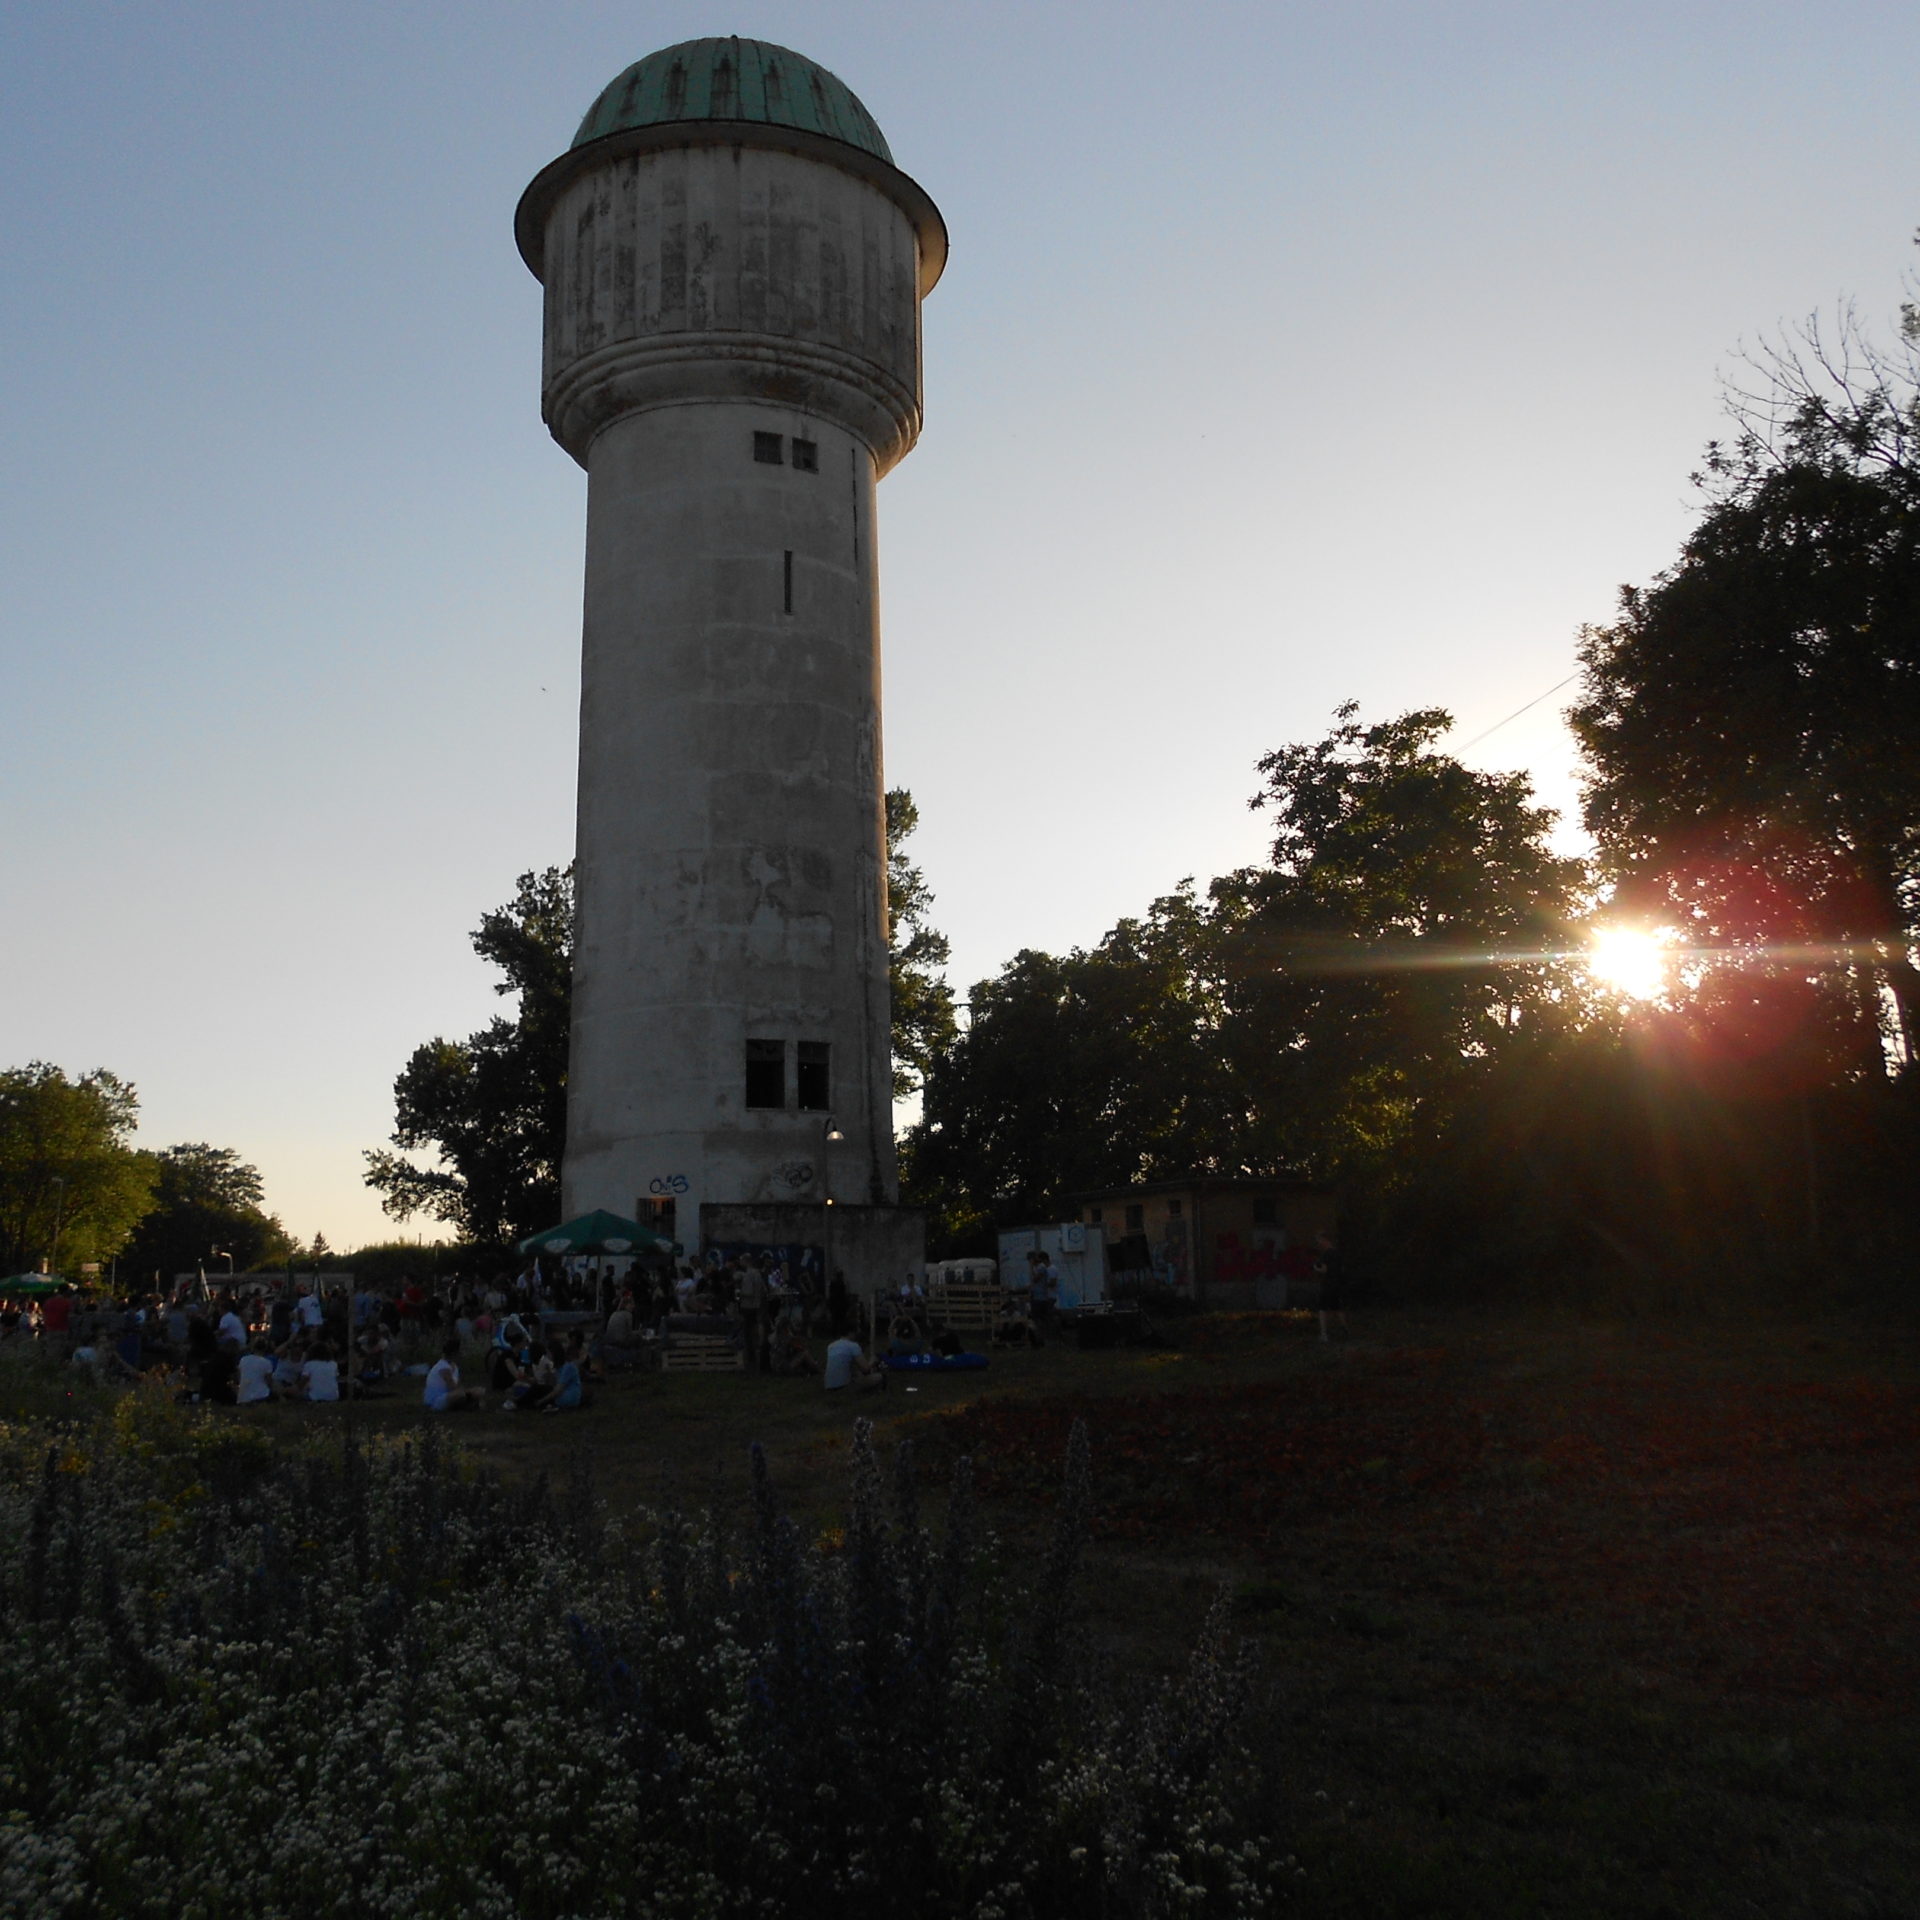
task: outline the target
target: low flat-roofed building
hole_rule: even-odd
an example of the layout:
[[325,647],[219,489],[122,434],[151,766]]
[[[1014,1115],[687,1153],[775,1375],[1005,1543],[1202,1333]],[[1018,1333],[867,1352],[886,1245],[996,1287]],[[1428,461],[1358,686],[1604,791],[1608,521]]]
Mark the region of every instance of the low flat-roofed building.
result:
[[1332,1188],[1289,1177],[1195,1176],[1078,1195],[1075,1218],[1104,1230],[1110,1277],[1117,1295],[1146,1288],[1164,1289],[1208,1307],[1231,1308],[1312,1305],[1318,1291],[1309,1258],[1319,1236],[1337,1237],[1336,1201]]

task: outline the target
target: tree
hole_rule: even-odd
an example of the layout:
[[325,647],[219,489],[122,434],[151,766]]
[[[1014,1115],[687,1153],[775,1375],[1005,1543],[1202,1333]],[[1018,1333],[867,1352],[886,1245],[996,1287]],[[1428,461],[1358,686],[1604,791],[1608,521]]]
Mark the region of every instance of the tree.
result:
[[933,897],[919,868],[908,861],[901,847],[918,826],[918,810],[909,791],[898,787],[885,793],[885,814],[888,857],[889,970],[894,1097],[902,1100],[921,1087],[929,1067],[952,1045],[957,1029],[954,995],[943,974],[951,956],[950,941],[928,923]]
[[155,1157],[156,1183],[153,1209],[139,1222],[120,1257],[130,1272],[167,1278],[205,1266],[224,1271],[225,1262],[214,1258],[215,1248],[231,1256],[234,1270],[241,1271],[286,1259],[293,1244],[279,1220],[264,1210],[262,1181],[256,1168],[241,1160],[236,1150],[201,1143],[185,1143],[165,1148]]
[[152,1160],[129,1145],[139,1110],[134,1087],[102,1068],[69,1079],[59,1067],[37,1061],[25,1067],[0,1071],[0,1272],[13,1273],[55,1257],[65,1266],[112,1257],[149,1204],[155,1176]]
[[1223,982],[1225,1043],[1248,1094],[1249,1130],[1242,1152],[1262,1168],[1291,1166],[1329,1177],[1388,1166],[1414,1135],[1440,1132],[1479,1076],[1516,1035],[1573,1018],[1580,988],[1564,957],[1583,876],[1579,862],[1553,855],[1546,838],[1555,816],[1534,804],[1526,776],[1476,771],[1434,748],[1452,720],[1436,708],[1363,727],[1349,702],[1321,741],[1282,748],[1258,763],[1265,784],[1250,804],[1273,811],[1271,863],[1225,876],[1213,885],[1212,961]]
[[[1882,1006],[1891,1006],[1896,1052],[1909,1064],[1920,1047],[1920,981],[1910,954],[1920,923],[1920,517],[1920,364],[1920,319],[1910,307],[1903,318],[1904,357],[1876,351],[1848,318],[1833,349],[1810,322],[1798,345],[1764,357],[1760,392],[1733,396],[1742,431],[1731,445],[1708,449],[1706,508],[1675,564],[1646,588],[1623,588],[1617,621],[1584,636],[1585,695],[1570,717],[1591,765],[1584,815],[1622,901],[1687,928],[1698,946],[1723,951],[1730,965],[1815,980],[1840,1009],[1833,1016],[1855,1073],[1882,1071]],[[1723,968],[1708,970],[1708,992],[1739,992]]]
[[1363,727],[1347,705],[1325,739],[1267,755],[1256,803],[1275,812],[1272,863],[1215,880],[1204,903],[1188,885],[1114,928],[1091,952],[1022,953],[972,994],[972,1025],[929,1071],[922,1121],[907,1140],[907,1188],[957,1235],[1053,1211],[1078,1192],[1197,1172],[1387,1178],[1413,1139],[1441,1135],[1498,1048],[1571,1017],[1576,989],[1564,955],[1582,869],[1547,849],[1551,812],[1533,805],[1525,776],[1473,772],[1432,747],[1451,722],[1437,710]]
[[[366,1183],[383,1193],[383,1211],[400,1220],[419,1212],[453,1225],[472,1241],[494,1245],[528,1235],[558,1218],[564,1145],[573,945],[574,877],[572,865],[519,876],[514,899],[484,916],[472,936],[474,951],[503,972],[495,991],[519,997],[514,1019],[498,1018],[462,1041],[435,1038],[417,1048],[395,1083],[396,1127],[391,1140],[402,1152],[369,1151]],[[405,1157],[425,1149],[435,1153],[437,1165]]]
[[1057,956],[1026,949],[972,991],[970,1025],[929,1066],[920,1121],[905,1141],[906,1191],[935,1210],[947,1235],[974,1235],[987,1226],[1048,1216],[1083,1191],[1223,1165],[1235,1152],[1236,1114],[1217,1042],[1218,1003],[1206,971],[1206,912],[1187,886],[1155,903],[1144,918],[1123,920],[1092,950]]

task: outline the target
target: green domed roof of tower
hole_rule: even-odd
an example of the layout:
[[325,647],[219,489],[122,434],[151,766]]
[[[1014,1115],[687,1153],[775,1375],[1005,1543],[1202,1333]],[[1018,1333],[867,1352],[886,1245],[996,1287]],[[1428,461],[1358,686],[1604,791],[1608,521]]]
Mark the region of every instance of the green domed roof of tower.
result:
[[796,52],[768,43],[733,36],[691,40],[656,52],[633,64],[604,89],[582,122],[571,146],[575,149],[603,137],[639,127],[687,121],[751,122],[792,128],[840,140],[892,164],[891,152],[875,121],[852,91],[831,73]]

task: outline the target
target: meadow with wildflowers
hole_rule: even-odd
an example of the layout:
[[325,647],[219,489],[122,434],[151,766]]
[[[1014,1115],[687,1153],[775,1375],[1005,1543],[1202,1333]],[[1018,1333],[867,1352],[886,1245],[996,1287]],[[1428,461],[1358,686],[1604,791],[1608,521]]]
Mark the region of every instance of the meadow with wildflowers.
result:
[[999,1570],[963,1467],[951,1474],[943,1525],[921,1519],[908,1442],[883,1466],[866,1422],[853,1433],[845,1526],[812,1540],[781,1513],[764,1453],[751,1455],[751,1522],[740,1532],[676,1511],[634,1513],[612,1526],[584,1471],[515,1489],[444,1448],[432,1424],[399,1439],[344,1431],[294,1449],[143,1387],[87,1429],[9,1432],[0,1506],[6,1659],[0,1714],[0,1907],[20,1916],[606,1916],[1228,1914],[1270,1912],[1280,1861],[1248,1802],[1241,1732],[1250,1679],[1220,1606],[1182,1674],[1158,1688],[1093,1685],[1063,1630],[1086,1527],[1089,1474],[1085,1429],[1073,1430],[1048,1547],[1024,1583]]
[[0,1350],[0,1906],[9,1913],[1008,1914],[1290,1913],[1322,1920],[1656,1920],[1763,1912],[1772,1920],[1909,1920],[1920,1892],[1920,1346],[1907,1322],[1790,1315],[1664,1316],[1379,1311],[1327,1346],[1305,1316],[1202,1316],[1151,1350],[1080,1352],[1060,1343],[859,1403],[763,1375],[641,1375],[610,1382],[580,1419],[432,1421],[412,1397],[201,1415],[149,1390],[113,1393]]

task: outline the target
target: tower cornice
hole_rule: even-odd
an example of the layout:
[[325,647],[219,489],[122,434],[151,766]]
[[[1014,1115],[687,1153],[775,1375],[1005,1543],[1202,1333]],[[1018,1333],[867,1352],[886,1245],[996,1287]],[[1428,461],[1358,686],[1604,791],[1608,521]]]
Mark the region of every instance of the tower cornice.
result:
[[788,154],[824,163],[879,189],[895,202],[913,225],[919,248],[918,293],[923,299],[941,277],[948,255],[948,229],[933,200],[911,177],[879,157],[849,143],[804,129],[740,120],[674,121],[620,130],[567,151],[539,172],[522,195],[514,217],[515,242],[529,270],[544,283],[547,219],[555,204],[574,179],[601,166],[638,154],[698,147],[749,147]]

